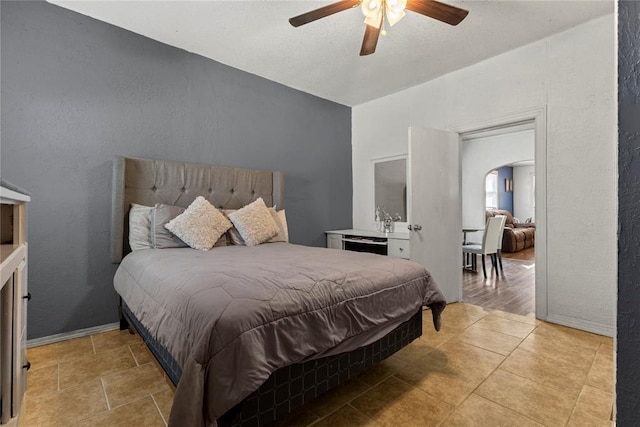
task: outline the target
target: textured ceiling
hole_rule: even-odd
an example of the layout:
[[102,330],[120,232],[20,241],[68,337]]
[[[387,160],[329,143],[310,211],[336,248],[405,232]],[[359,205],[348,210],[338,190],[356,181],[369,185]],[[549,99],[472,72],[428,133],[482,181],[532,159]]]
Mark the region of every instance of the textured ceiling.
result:
[[471,13],[457,28],[410,12],[379,41],[376,53],[365,58],[358,55],[364,31],[363,17],[358,7],[297,28],[289,26],[288,18],[332,2],[302,1],[52,1],[61,6],[146,36],[303,91],[350,106],[356,105],[418,84],[612,12],[615,4],[609,0],[590,1],[458,0],[444,1],[468,9]]

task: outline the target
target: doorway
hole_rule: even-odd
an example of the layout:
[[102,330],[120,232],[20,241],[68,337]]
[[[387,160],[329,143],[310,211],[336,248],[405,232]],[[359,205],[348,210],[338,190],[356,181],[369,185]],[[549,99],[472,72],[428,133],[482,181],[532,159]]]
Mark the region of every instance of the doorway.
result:
[[[546,152],[545,123],[545,110],[531,112],[526,120],[505,120],[460,129],[460,173],[463,225],[464,229],[483,228],[488,215],[506,214],[508,222],[503,240],[502,267],[498,274],[492,270],[485,280],[483,273],[465,270],[463,274],[463,300],[469,303],[522,315],[533,315],[542,319],[546,318],[546,199],[544,187],[540,184],[545,182],[544,172],[546,167],[544,159],[540,154]],[[482,231],[466,237],[468,241],[482,242]]]

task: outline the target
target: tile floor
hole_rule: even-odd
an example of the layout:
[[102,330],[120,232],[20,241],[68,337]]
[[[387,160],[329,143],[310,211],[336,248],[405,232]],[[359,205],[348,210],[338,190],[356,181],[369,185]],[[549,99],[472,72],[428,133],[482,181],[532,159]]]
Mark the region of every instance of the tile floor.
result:
[[[445,311],[442,331],[436,333],[426,315],[423,336],[401,351],[341,386],[301,408],[276,425],[281,426],[448,426],[610,426],[613,401],[613,345],[611,339],[500,311],[489,311],[473,305],[459,303],[449,305]],[[32,363],[21,426],[164,426],[168,418],[174,390],[139,337],[117,330],[30,349],[27,356]]]

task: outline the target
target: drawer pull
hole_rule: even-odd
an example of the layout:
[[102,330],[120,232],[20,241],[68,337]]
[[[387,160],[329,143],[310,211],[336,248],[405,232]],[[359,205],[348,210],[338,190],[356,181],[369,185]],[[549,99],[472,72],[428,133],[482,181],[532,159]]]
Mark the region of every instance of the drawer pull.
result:
[[23,369],[26,369],[27,371],[30,370],[31,366],[31,364],[28,360],[27,362],[24,366],[23,364]]
[[401,252],[405,249],[401,247],[399,249]]
[[25,296],[23,296],[23,299],[27,299],[27,301],[30,301],[32,297],[31,293],[29,291],[28,294]]

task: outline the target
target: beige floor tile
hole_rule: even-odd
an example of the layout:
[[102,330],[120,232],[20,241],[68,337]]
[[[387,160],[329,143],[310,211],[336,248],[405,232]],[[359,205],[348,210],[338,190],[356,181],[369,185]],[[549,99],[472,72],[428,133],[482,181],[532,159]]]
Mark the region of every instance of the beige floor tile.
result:
[[69,340],[47,345],[27,349],[27,357],[31,364],[33,369],[39,369],[47,366],[51,366],[63,361],[68,361],[84,355],[93,353],[93,346],[90,337],[84,337]]
[[482,317],[483,316],[489,314],[489,311],[484,308],[480,306],[475,305],[462,302],[455,302],[447,305],[446,309],[448,313],[458,315],[463,314],[465,315]]
[[141,427],[164,427],[165,424],[151,397],[147,397],[101,414],[85,419],[73,427],[128,427],[132,426]]
[[297,409],[283,418],[274,422],[273,427],[301,427],[308,426],[318,420],[319,420],[319,416],[304,406]]
[[615,427],[611,421],[596,419],[597,418],[586,417],[579,415],[574,414],[571,417],[566,427]]
[[314,427],[376,427],[381,425],[379,424],[349,405],[345,405],[317,423],[313,424]]
[[128,347],[121,347],[114,350],[91,354],[86,355],[69,362],[64,362],[59,365],[60,374],[59,386],[61,390],[70,387],[77,385],[88,380],[96,378],[131,368],[137,366]]
[[521,427],[541,427],[542,425],[517,413],[475,394],[471,394],[441,425],[443,427],[510,427],[516,426]]
[[416,339],[410,344],[404,348],[394,354],[394,357],[405,362],[410,363],[416,360],[425,356],[434,350],[435,348],[432,344],[424,340]]
[[407,366],[408,362],[404,361],[393,356],[391,356],[368,369],[367,369],[357,376],[356,379],[371,386],[375,385],[401,369]]
[[129,347],[138,365],[138,366],[146,364],[155,360],[155,358],[151,352],[144,343],[139,343],[135,344],[130,344]]
[[391,377],[370,390],[366,393],[353,401],[351,405],[360,412],[384,426],[423,427],[436,426],[449,415],[452,409],[450,405],[440,401],[425,393],[395,378]]
[[547,357],[570,364],[591,366],[596,352],[595,350],[575,345],[557,338],[553,336],[537,334],[531,334],[520,344],[519,348],[531,352],[544,355]]
[[595,357],[587,378],[586,384],[600,389],[607,392],[613,392],[614,376],[614,365],[613,356],[608,346],[601,346],[599,349]]
[[476,325],[473,325],[466,329],[457,337],[460,341],[488,350],[504,355],[508,355],[519,345],[523,338],[520,338],[483,328]]
[[454,338],[460,334],[462,330],[460,329],[454,328],[448,325],[442,325],[440,331],[435,331],[432,325],[423,326],[423,334],[419,339],[425,342],[432,347],[436,347],[453,338]]
[[27,374],[27,387],[26,391],[32,398],[43,394],[56,392],[58,389],[58,365],[53,365],[38,369],[30,369]]
[[468,327],[489,314],[489,312],[482,308],[474,305],[459,303],[448,304],[442,315],[442,325],[448,327],[461,330]]
[[558,389],[570,394],[576,398],[580,392],[588,374],[589,370],[588,365],[584,365],[569,363],[553,359],[538,353],[533,353],[520,349],[516,349],[504,362],[500,367],[501,369],[533,381],[540,384]]
[[531,324],[514,321],[500,317],[494,314],[487,315],[478,321],[475,325],[482,328],[491,330],[520,338],[526,338],[535,328],[535,326]]
[[168,422],[171,409],[173,402],[174,395],[174,391],[170,390],[166,390],[161,392],[153,394],[152,396],[156,403],[165,421]]
[[154,394],[163,391],[170,390],[164,379],[161,372],[158,371],[153,364],[148,364],[141,366],[118,372],[102,378],[104,385],[108,401],[112,409],[122,405],[139,399],[147,395]]
[[370,386],[356,379],[352,379],[339,386],[318,397],[307,404],[307,408],[314,412],[321,417],[323,417],[333,412],[354,399],[369,389]]
[[138,344],[143,342],[137,334],[132,334],[127,330],[115,330],[93,335],[92,338],[96,353],[107,351],[132,344]]
[[485,398],[497,403],[549,427],[564,426],[571,414],[576,401],[573,397],[549,387],[539,384],[525,378],[512,374],[500,369],[498,369],[477,388],[476,393]]
[[103,389],[100,380],[93,380],[81,385],[57,392],[34,397],[26,396],[24,418],[21,422],[21,426],[36,426],[40,427],[69,425],[75,422],[107,410]]
[[599,350],[605,351],[609,353],[613,356],[614,352],[614,345],[613,338],[607,337],[603,337],[603,341]]
[[462,402],[483,380],[467,371],[444,364],[439,361],[426,357],[406,367],[393,376],[426,392],[440,400],[452,405],[456,405]]
[[533,314],[525,316],[499,310],[491,310],[490,314],[506,319],[520,322],[525,323],[536,326],[543,322],[535,318]]
[[449,364],[475,371],[479,376],[484,378],[498,366],[505,358],[505,356],[463,342],[457,339],[453,339],[443,344],[427,355],[434,359],[443,361]]
[[602,336],[555,324],[549,323],[543,323],[536,328],[534,334],[546,335],[555,337],[561,340],[571,344],[597,350],[600,346],[607,338]]
[[595,418],[603,420],[609,420],[613,405],[613,394],[587,385],[585,385],[582,389],[574,410],[574,415],[583,417],[584,418]]
[[[394,376],[406,382],[451,405],[458,405],[504,360],[503,356],[462,343],[452,345],[445,349],[450,355],[444,353],[435,358],[428,356],[418,360],[398,372]],[[471,346],[471,350],[467,351],[473,355],[473,361],[466,361],[460,356]]]

